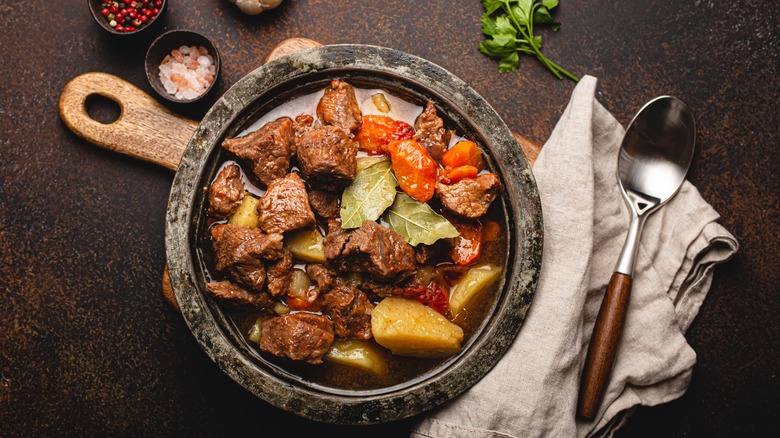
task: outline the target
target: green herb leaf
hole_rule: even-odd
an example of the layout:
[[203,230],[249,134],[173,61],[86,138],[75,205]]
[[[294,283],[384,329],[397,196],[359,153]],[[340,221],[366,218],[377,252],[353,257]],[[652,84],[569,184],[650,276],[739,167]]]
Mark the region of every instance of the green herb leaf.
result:
[[496,19],[489,15],[486,14],[482,16],[482,30],[484,34],[489,35],[494,35],[496,26]]
[[382,214],[393,202],[396,195],[397,182],[391,170],[391,164],[390,160],[384,160],[370,166],[358,173],[352,183],[343,191],[340,212],[342,220],[341,228],[359,228],[365,220],[377,220]]
[[502,58],[499,62],[499,72],[502,73],[512,71],[518,67],[519,63],[519,56],[517,52],[513,52]]
[[482,0],[482,2],[485,8],[486,8],[487,14],[491,14],[496,10],[500,8],[501,8],[504,3],[504,1],[500,0]]
[[551,11],[558,6],[558,0],[480,0],[485,8],[485,12],[482,17],[482,32],[488,38],[478,46],[481,53],[499,60],[499,72],[504,73],[516,70],[519,65],[519,57],[520,53],[533,55],[553,74],[561,80],[564,76],[576,82],[578,78],[544,56],[541,52],[542,37],[534,34],[534,25],[544,25],[556,32],[561,26],[553,17]]
[[495,22],[495,31],[493,35],[495,37],[501,36],[505,36],[513,38],[516,38],[517,33],[517,29],[513,26],[511,22],[507,16],[499,16]]
[[518,5],[512,8],[511,9],[515,16],[518,22],[523,26],[528,26],[530,21],[531,11],[534,1],[527,0],[523,1],[519,1]]
[[560,24],[553,18],[548,8],[542,6],[535,11],[534,17],[534,21],[538,23],[550,25],[552,30],[556,31],[560,28]]
[[516,52],[516,48],[513,41],[503,41],[500,39],[491,39],[482,42],[479,47],[480,51],[485,54],[496,58],[500,58]]
[[437,213],[426,203],[418,201],[400,191],[396,196],[395,200],[385,216],[385,220],[389,228],[395,231],[403,237],[405,241],[411,245],[416,246],[421,243],[430,245],[440,239],[456,237],[460,234],[451,223],[441,215]]

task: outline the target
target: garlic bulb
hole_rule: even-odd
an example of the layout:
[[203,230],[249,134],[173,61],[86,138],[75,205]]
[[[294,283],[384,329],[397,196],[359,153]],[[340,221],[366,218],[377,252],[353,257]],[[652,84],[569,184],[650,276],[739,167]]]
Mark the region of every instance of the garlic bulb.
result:
[[229,2],[235,4],[243,13],[250,15],[257,15],[266,10],[273,9],[281,4],[282,0],[228,0]]

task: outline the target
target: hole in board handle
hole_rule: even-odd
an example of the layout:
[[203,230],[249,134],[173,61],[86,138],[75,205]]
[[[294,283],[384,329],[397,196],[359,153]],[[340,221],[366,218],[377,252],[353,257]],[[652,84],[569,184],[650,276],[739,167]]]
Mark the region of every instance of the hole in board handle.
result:
[[85,109],[90,118],[100,123],[107,125],[111,124],[117,121],[121,115],[121,108],[117,102],[109,98],[99,94],[90,94],[85,101]]

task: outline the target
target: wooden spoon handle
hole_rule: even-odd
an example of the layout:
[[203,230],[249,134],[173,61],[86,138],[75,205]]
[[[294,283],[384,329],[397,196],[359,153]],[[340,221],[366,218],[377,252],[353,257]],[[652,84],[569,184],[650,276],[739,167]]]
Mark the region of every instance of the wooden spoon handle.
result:
[[[184,150],[199,123],[175,114],[137,87],[114,75],[98,72],[89,72],[76,77],[65,86],[59,100],[59,111],[62,119],[69,129],[82,138],[101,147],[160,165],[171,170],[176,170]],[[91,118],[87,111],[87,100],[93,95],[100,95],[117,103],[120,108],[119,119],[106,125]]]
[[632,277],[622,273],[614,272],[611,278],[602,302],[590,342],[582,377],[579,396],[577,415],[584,419],[593,420],[598,412],[611,372],[619,345],[625,321],[632,283]]

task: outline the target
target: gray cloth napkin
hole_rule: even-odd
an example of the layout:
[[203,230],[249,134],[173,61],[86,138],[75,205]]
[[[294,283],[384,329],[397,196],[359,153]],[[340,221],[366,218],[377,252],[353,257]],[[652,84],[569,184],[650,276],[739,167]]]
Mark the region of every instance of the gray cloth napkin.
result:
[[623,424],[634,406],[662,404],[681,396],[689,384],[696,355],[683,337],[711,287],[714,266],[729,259],[739,247],[735,238],[716,222],[720,217],[687,180],[675,198],[648,218],[642,234],[625,328],[612,375],[597,417],[592,423],[575,419],[580,376],[598,309],[622,247],[629,224],[629,215],[616,180],[617,155],[625,128],[595,99],[597,79],[586,75],[576,87],[568,105],[532,169],[540,192],[545,233],[542,268],[535,297],[516,341],[490,373],[469,390],[423,418],[414,428],[412,437],[559,437],[608,436]]

